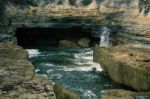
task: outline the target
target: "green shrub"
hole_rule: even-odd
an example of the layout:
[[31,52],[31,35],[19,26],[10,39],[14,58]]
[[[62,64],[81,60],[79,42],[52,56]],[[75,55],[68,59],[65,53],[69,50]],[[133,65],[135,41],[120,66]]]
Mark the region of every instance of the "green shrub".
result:
[[70,5],[75,5],[76,1],[77,0],[69,0]]
[[94,0],[81,0],[81,3],[84,5],[88,5]]
[[140,0],[140,8],[143,9],[144,7],[145,11],[145,15],[146,14],[150,11],[150,0]]

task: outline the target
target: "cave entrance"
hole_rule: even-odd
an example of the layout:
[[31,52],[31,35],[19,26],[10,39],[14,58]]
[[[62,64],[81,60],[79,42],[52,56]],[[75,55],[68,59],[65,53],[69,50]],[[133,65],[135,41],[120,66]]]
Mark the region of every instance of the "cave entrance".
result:
[[61,40],[70,40],[75,42],[80,39],[83,38],[87,38],[91,39],[92,42],[93,40],[93,39],[90,35],[90,30],[86,30],[81,27],[75,26],[76,27],[66,28],[17,28],[16,32],[16,36],[18,45],[19,45],[25,48],[32,46],[42,45],[55,46],[55,47],[58,46],[58,42]]

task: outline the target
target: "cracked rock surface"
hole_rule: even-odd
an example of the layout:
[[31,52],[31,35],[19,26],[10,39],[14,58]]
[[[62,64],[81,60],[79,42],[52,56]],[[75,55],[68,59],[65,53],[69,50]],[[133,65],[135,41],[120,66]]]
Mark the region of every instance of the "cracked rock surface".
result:
[[50,81],[46,78],[42,77],[38,77],[34,76],[34,66],[27,60],[28,56],[28,54],[25,50],[18,46],[12,43],[6,43],[2,45],[0,45],[0,84],[0,98],[3,99],[56,99],[53,89],[53,86],[51,81]]

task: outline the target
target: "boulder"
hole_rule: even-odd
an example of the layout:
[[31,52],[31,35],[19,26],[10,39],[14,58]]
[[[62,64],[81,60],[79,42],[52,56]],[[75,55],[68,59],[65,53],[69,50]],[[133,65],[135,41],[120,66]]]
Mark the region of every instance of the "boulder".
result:
[[31,62],[28,61],[28,53],[21,47],[17,46],[17,45],[10,42],[8,43],[7,43],[0,45],[0,84],[0,98],[3,99],[50,99],[56,99],[53,89],[53,87],[52,82],[47,79],[48,78],[40,77],[34,77],[35,69]]
[[61,48],[72,48],[77,47],[76,43],[73,42],[68,40],[61,40],[58,42],[58,46]]
[[59,84],[55,84],[54,87],[54,91],[56,95],[56,98],[59,99],[82,99],[81,96],[80,96],[76,93],[66,88]]
[[78,45],[82,47],[89,47],[90,45],[91,40],[88,38],[82,38],[78,40]]
[[100,63],[105,72],[107,72],[110,77],[111,78],[115,81],[121,84],[123,84],[131,87],[139,91],[150,91],[150,54],[150,49],[148,48],[139,48],[134,45],[121,45],[119,46],[111,47],[107,48],[103,48],[97,47],[94,49],[94,61]]

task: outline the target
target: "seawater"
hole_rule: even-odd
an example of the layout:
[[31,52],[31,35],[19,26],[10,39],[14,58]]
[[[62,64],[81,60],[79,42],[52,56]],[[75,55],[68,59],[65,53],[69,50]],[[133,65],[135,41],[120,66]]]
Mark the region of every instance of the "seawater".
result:
[[92,48],[76,48],[64,49],[53,47],[37,47],[33,49],[27,49],[29,56],[30,61],[32,62],[36,69],[36,75],[44,76],[53,81],[59,83],[68,88],[76,92],[82,96],[83,98],[84,99],[99,99],[100,96],[104,93],[105,93],[105,90],[110,89],[117,89],[122,88],[122,86],[112,81],[108,76],[104,75],[103,71],[99,64],[93,62],[93,52]]

